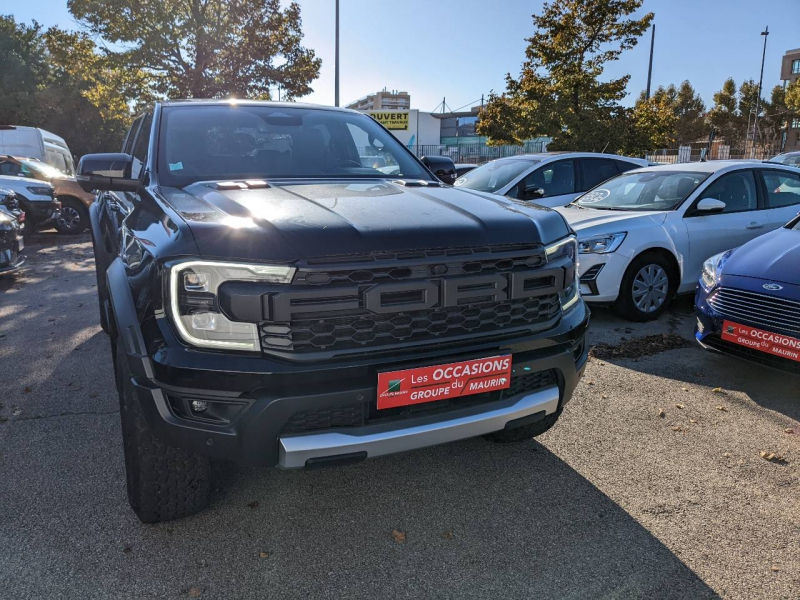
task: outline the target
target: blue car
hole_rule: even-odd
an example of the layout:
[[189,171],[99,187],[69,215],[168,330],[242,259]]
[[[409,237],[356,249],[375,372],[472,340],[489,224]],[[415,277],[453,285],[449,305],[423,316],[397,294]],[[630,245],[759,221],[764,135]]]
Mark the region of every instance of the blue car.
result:
[[800,375],[800,215],[784,227],[757,238],[737,248],[714,256],[705,261],[695,299],[697,318],[695,337],[703,347],[781,370]]

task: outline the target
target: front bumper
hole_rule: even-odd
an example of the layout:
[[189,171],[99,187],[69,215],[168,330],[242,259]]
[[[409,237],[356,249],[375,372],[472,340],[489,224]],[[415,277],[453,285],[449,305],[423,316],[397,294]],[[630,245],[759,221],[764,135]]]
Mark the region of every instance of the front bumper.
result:
[[[585,368],[588,350],[584,339],[590,313],[581,302],[552,331],[513,343],[486,343],[483,347],[445,351],[427,348],[393,357],[362,357],[313,365],[280,361],[259,356],[247,356],[188,350],[172,339],[141,368],[143,356],[133,351],[128,358],[135,376],[133,382],[146,417],[156,436],[166,443],[206,455],[247,464],[295,468],[333,462],[347,462],[466,438],[503,429],[510,422],[523,419],[533,422],[560,409],[569,400]],[[517,384],[512,393],[494,392],[465,398],[463,404],[430,403],[386,411],[376,411],[377,372],[453,362],[498,354],[513,354],[512,387],[517,378],[543,373],[553,374],[540,388],[527,390]],[[204,402],[209,407],[204,414],[192,413],[193,401]],[[216,421],[203,417],[212,414]],[[169,336],[168,328],[161,331]]]
[[618,297],[622,280],[631,258],[617,252],[603,254],[581,254],[579,258],[580,269],[581,294],[585,301],[591,303],[607,303],[614,302]]
[[[800,375],[800,363],[728,341],[722,338],[723,323],[726,319],[716,311],[707,301],[710,295],[699,283],[695,296],[695,309],[697,319],[694,332],[696,340],[704,349],[736,358],[791,374]],[[751,323],[744,319],[738,318],[736,322],[756,328],[764,329],[763,325]],[[773,333],[782,333],[777,330]]]
[[[24,243],[20,235],[15,233],[13,232],[3,232],[0,236],[3,240],[0,251],[0,275],[11,273],[16,271],[24,265],[26,258],[21,252]],[[6,239],[6,236],[15,236],[10,239]]]
[[[54,224],[56,220],[60,215],[60,211],[61,205],[60,201],[46,197],[40,198],[36,197],[32,198],[28,197],[27,205],[31,208],[28,216],[33,225],[40,227],[46,225]],[[28,223],[28,218],[25,222]]]

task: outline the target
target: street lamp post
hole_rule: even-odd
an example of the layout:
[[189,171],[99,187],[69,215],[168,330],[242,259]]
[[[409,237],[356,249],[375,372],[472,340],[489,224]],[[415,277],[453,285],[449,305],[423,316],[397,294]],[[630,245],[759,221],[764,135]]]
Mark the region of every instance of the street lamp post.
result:
[[336,0],[335,5],[335,106],[339,107],[340,103],[339,94],[339,0]]
[[760,101],[762,89],[763,75],[766,47],[768,34],[769,36],[768,26],[759,34],[764,36],[764,42],[762,54],[762,60],[756,105],[754,122],[753,127],[752,150],[752,154],[751,158],[755,158],[755,150],[758,128],[758,119],[760,108]]

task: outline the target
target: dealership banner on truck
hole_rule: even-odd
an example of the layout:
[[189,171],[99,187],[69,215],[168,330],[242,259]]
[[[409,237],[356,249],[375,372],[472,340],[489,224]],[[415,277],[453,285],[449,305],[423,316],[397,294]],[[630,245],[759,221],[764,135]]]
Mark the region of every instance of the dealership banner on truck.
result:
[[409,112],[387,111],[378,111],[374,112],[370,112],[369,115],[389,130],[408,130],[409,126]]

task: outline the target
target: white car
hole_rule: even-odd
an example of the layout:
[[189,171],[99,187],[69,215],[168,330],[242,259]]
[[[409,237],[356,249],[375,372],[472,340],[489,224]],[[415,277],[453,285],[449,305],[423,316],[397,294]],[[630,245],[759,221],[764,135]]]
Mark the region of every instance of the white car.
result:
[[454,186],[506,196],[548,207],[564,206],[581,194],[600,183],[627,171],[649,165],[646,160],[608,154],[569,152],[550,152],[535,154],[528,154],[494,160],[474,169],[457,179]]
[[675,294],[694,292],[704,262],[708,257],[735,247],[785,224],[800,211],[800,168],[760,162],[715,161],[711,162],[659,166],[633,170],[609,180],[580,197],[569,206],[557,209],[576,232],[579,240],[581,292],[586,302],[611,304],[620,315],[631,320],[644,321],[658,317]]
[[25,227],[26,235],[32,234],[37,228],[45,227],[55,223],[60,214],[61,202],[55,198],[55,191],[53,186],[47,182],[25,177],[5,175],[0,175],[0,187],[14,191],[19,202],[21,208],[25,214]]

